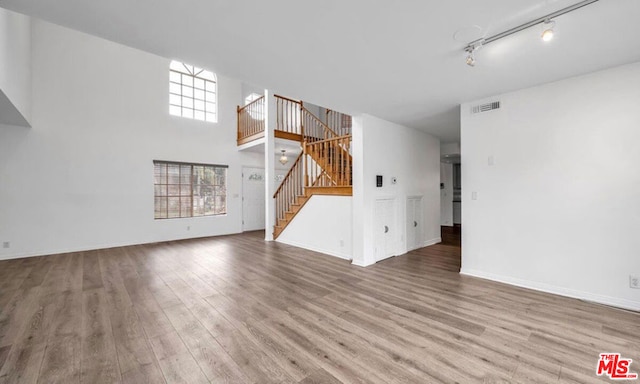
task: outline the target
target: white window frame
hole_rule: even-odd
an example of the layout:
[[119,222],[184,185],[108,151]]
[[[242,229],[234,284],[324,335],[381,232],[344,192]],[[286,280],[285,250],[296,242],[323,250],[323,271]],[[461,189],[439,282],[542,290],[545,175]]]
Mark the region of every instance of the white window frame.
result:
[[201,68],[174,60],[170,63],[169,80],[169,113],[174,116],[178,116],[213,123],[218,123],[218,95],[217,78],[214,72],[205,70]]

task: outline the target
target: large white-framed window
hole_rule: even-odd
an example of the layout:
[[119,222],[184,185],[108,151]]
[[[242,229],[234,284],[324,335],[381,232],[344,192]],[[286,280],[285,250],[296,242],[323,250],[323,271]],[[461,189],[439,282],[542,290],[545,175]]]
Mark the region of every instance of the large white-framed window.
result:
[[223,215],[227,213],[226,188],[227,165],[220,165],[189,163],[154,160],[154,219],[160,219],[194,217],[200,216]]
[[171,115],[210,122],[217,122],[217,79],[215,73],[191,65],[174,60],[170,64],[169,101],[169,111]]

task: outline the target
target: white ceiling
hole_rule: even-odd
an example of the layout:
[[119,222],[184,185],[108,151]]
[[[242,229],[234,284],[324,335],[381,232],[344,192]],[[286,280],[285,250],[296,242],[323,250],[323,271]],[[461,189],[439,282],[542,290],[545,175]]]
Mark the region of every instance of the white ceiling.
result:
[[477,24],[485,35],[491,35],[573,4],[579,0],[466,0],[446,1],[424,0],[325,0],[321,1],[279,0],[224,1],[220,0],[91,0],[0,0],[1,6],[163,56],[183,60],[253,84],[272,89],[279,93],[353,114],[363,112],[432,133],[447,141],[459,140],[459,103],[639,60],[640,0],[603,0],[556,19],[556,38],[550,43],[543,43],[539,37],[542,28],[535,27],[484,47],[477,55],[477,67],[465,66],[462,49],[475,34],[468,34],[463,41],[454,41],[453,34],[460,29]]

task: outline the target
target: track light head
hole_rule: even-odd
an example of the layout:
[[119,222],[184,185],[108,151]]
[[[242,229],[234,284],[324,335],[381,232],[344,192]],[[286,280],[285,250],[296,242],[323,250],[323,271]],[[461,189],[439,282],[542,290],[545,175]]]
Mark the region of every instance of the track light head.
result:
[[552,40],[554,36],[554,33],[555,21],[547,20],[544,21],[543,27],[544,29],[542,34],[541,37],[543,41],[548,42]]
[[475,66],[476,62],[474,54],[474,52],[482,47],[484,43],[484,39],[480,39],[471,43],[465,48],[465,52],[467,52],[466,60],[465,61],[468,66],[473,67]]
[[469,66],[474,67],[476,62],[474,56],[473,51],[470,51],[467,56],[466,59],[466,64]]

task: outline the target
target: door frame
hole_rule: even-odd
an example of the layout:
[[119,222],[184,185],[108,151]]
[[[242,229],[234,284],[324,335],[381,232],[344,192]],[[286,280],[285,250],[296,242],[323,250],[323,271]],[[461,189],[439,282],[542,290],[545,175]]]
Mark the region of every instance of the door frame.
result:
[[[266,182],[266,168],[260,166],[243,165],[241,168],[241,228],[242,232],[245,232],[244,215],[245,211],[244,202],[245,195],[244,176],[246,169],[259,169],[263,170],[263,174],[265,174],[265,184]],[[265,193],[263,193],[263,198],[266,204]],[[263,229],[266,231],[268,228]],[[254,230],[249,230],[252,231]]]

